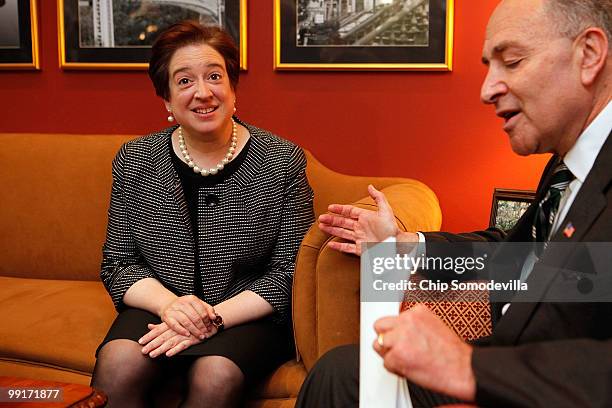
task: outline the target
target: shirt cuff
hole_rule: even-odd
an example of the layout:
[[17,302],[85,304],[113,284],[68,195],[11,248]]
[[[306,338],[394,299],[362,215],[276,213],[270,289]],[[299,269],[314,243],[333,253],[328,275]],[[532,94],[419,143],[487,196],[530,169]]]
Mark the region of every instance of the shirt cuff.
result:
[[[390,236],[381,242],[386,243],[393,243],[397,242],[396,237],[394,236]],[[418,241],[419,243],[423,243],[425,242],[425,238],[424,234],[418,231],[416,233],[418,237]]]

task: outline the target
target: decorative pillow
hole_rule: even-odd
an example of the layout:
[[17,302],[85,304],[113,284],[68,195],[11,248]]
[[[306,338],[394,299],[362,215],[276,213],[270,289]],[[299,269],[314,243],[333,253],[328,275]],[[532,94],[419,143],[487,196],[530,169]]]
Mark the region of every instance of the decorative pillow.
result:
[[[406,291],[400,311],[408,310],[417,304],[423,304],[441,318],[443,322],[465,340],[471,340],[490,335],[492,328],[488,291],[463,291],[451,290],[443,292],[435,291],[425,291],[419,290]],[[410,280],[417,283],[425,278],[417,273]]]

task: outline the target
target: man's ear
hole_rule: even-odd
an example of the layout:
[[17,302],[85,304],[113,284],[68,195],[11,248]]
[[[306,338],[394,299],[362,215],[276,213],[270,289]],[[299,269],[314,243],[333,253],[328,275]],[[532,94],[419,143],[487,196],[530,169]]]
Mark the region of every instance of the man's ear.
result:
[[590,27],[582,32],[576,40],[579,48],[581,61],[580,60],[581,79],[584,86],[589,86],[594,83],[607,62],[609,55],[609,40],[603,30],[597,27]]

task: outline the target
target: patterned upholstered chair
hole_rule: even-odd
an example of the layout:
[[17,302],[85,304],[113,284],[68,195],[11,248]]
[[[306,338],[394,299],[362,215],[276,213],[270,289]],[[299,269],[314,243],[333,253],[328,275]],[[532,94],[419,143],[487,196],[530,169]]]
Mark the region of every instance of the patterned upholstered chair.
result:
[[[419,303],[425,305],[437,315],[451,328],[460,336],[466,340],[471,340],[490,335],[491,331],[491,317],[489,305],[489,297],[487,291],[447,291],[443,293],[435,291],[428,291],[415,290],[406,293],[404,299],[401,309],[403,311],[408,309]],[[412,276],[412,281],[417,282],[424,278],[418,273]]]

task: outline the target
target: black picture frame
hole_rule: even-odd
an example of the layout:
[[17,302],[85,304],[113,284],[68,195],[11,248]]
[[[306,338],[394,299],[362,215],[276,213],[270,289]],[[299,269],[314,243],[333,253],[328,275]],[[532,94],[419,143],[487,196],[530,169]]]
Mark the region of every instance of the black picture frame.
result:
[[[35,70],[40,69],[38,34],[38,25],[37,0],[7,0],[1,5],[4,10],[0,10],[0,24],[2,24],[0,31],[0,65],[0,69],[26,69]],[[1,37],[6,35],[6,39]]]
[[323,0],[321,9],[314,9],[307,0],[275,0],[275,24],[274,69],[279,70],[413,70],[452,71],[454,6],[454,0]]
[[[79,10],[79,0],[58,0],[58,28],[60,35],[60,66],[65,69],[147,69],[151,53],[151,45],[107,46],[82,46]],[[222,26],[231,34],[240,50],[240,69],[247,70],[247,37],[246,6],[247,0],[218,0],[223,6],[224,17]],[[141,38],[147,38],[147,43],[152,41],[146,37],[150,35],[155,35],[171,24],[182,19],[178,16],[176,21],[168,21],[167,15],[163,15],[164,23],[156,24],[152,23],[142,29]],[[96,38],[95,23],[91,23],[92,29],[92,37]],[[128,22],[123,21],[121,26],[124,31]],[[110,30],[114,35],[116,30]],[[147,18],[151,18],[149,13]]]
[[489,226],[497,228],[506,231],[511,229],[533,201],[535,197],[535,191],[527,190],[519,190],[495,188],[493,195]]

